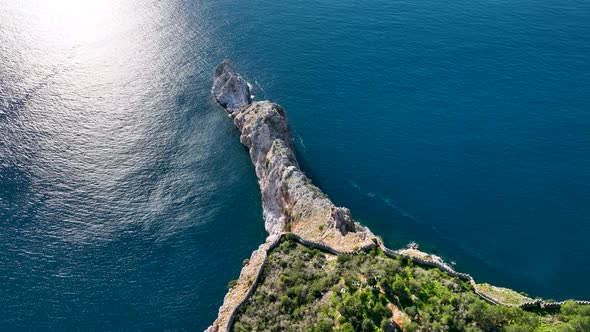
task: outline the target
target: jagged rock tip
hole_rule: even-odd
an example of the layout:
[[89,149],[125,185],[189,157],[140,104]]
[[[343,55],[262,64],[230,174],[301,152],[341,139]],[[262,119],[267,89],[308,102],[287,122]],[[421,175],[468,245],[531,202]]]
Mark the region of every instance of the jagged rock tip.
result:
[[242,78],[236,71],[232,63],[225,59],[215,70],[214,79],[212,89],[212,93],[218,103],[223,107],[231,114],[241,111],[245,107],[246,107],[252,103],[250,86],[247,81]]

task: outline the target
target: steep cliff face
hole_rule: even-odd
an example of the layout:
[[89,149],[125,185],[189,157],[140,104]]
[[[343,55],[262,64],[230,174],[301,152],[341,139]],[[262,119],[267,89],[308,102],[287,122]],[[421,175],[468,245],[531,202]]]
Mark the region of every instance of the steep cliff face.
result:
[[[258,177],[261,190],[265,227],[269,234],[277,234],[287,231],[297,233],[310,240],[335,240],[343,245],[349,241],[354,242],[353,246],[365,241],[370,233],[367,229],[355,224],[348,209],[336,207],[324,193],[311,183],[300,169],[295,157],[291,131],[285,110],[280,106],[268,101],[252,102],[250,86],[235,70],[232,64],[224,60],[215,71],[212,93],[221,106],[225,108],[233,119],[234,123],[241,133],[241,143],[247,147]],[[347,236],[347,241],[342,242],[340,236]]]

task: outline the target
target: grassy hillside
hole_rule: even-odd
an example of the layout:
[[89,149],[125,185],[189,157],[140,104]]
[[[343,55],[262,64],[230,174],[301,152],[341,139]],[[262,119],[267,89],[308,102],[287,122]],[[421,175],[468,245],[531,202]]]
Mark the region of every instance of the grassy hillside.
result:
[[394,259],[387,257],[377,248],[368,253],[335,256],[307,248],[290,240],[283,240],[282,244],[270,254],[261,281],[250,299],[239,311],[233,326],[232,331],[577,331],[590,331],[590,307],[567,303],[561,309],[548,312],[528,312],[516,307],[503,307],[490,305],[474,293],[471,284],[445,274],[437,269],[418,266],[410,260]]

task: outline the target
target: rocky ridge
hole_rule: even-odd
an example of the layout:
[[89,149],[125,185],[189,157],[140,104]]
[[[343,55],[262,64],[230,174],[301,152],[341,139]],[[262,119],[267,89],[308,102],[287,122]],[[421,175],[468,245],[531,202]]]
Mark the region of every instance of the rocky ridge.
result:
[[216,68],[212,92],[215,98],[228,112],[241,134],[240,142],[247,147],[258,178],[262,196],[263,212],[266,232],[271,236],[286,232],[292,232],[312,241],[325,242],[345,252],[355,246],[362,246],[370,243],[374,236],[368,229],[353,221],[350,211],[346,208],[336,207],[326,195],[308,179],[300,169],[295,156],[291,130],[284,108],[269,101],[252,102],[250,86],[236,71],[231,63],[225,61]]
[[212,93],[217,102],[227,111],[241,134],[240,141],[247,148],[258,178],[262,197],[263,213],[265,228],[269,235],[266,242],[253,252],[248,264],[243,268],[236,285],[230,289],[219,312],[218,318],[207,331],[224,331],[235,307],[247,297],[247,292],[266,258],[266,249],[284,233],[289,232],[308,241],[323,244],[342,252],[347,252],[378,245],[379,240],[369,230],[353,220],[349,209],[335,206],[332,202],[300,169],[295,156],[291,130],[284,108],[269,101],[252,101],[250,84],[237,73],[233,65],[225,60],[215,70]]

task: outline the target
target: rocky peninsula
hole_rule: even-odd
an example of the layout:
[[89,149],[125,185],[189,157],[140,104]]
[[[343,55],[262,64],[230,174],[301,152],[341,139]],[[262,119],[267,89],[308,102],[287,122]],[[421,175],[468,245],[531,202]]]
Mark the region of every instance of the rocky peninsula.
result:
[[228,112],[241,134],[240,141],[248,150],[258,178],[261,191],[265,228],[271,238],[284,232],[291,232],[309,240],[323,242],[341,251],[349,251],[356,247],[375,245],[375,236],[366,228],[354,222],[349,209],[335,206],[326,195],[307,178],[300,169],[295,156],[291,129],[284,109],[277,104],[267,101],[252,102],[250,86],[236,71],[231,62],[225,61],[216,68],[212,92],[215,98]]
[[[472,286],[475,293],[488,303],[497,304],[505,304],[498,296],[500,288],[486,287],[496,292],[496,298],[478,290],[477,285],[469,275],[457,272],[438,257],[424,253],[414,248],[394,251],[386,248],[380,238],[374,235],[369,229],[354,221],[348,208],[336,206],[301,170],[295,157],[291,128],[284,109],[280,106],[269,101],[253,101],[251,94],[251,85],[238,74],[234,66],[228,61],[224,61],[215,69],[212,93],[216,101],[226,110],[240,133],[240,142],[247,148],[258,178],[261,192],[265,228],[268,234],[267,241],[255,250],[245,264],[238,279],[229,290],[219,311],[217,319],[206,331],[211,332],[230,331],[239,307],[244,304],[253,293],[261,278],[263,268],[271,252],[285,241],[285,238],[311,248],[315,248],[332,255],[348,255],[378,250],[385,257],[395,258],[406,257],[425,265],[436,267],[452,277],[467,281],[467,288]],[[517,297],[519,303],[510,304],[517,305],[534,302],[533,306],[542,306],[542,301],[535,302],[524,296]]]

